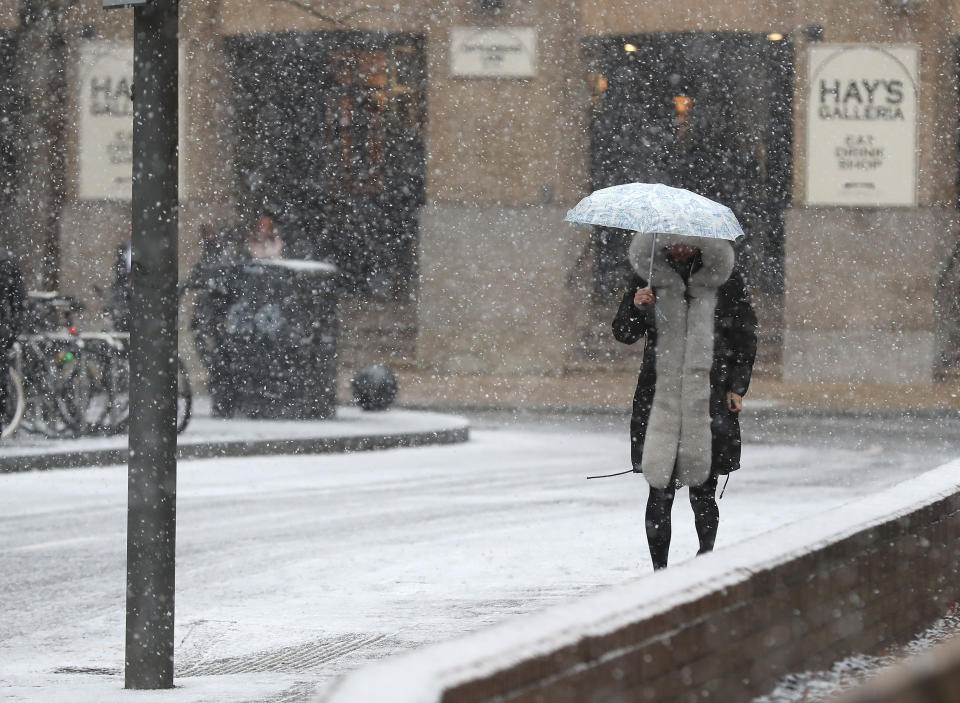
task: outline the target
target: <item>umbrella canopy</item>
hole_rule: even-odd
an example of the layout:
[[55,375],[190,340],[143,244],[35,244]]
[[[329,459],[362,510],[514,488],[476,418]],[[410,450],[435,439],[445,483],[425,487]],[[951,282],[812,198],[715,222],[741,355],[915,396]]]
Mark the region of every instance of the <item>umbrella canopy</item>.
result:
[[583,224],[618,228],[644,233],[673,234],[694,237],[734,240],[743,235],[743,230],[730,208],[690,191],[661,184],[629,183],[597,190],[583,199],[566,214],[565,221]]

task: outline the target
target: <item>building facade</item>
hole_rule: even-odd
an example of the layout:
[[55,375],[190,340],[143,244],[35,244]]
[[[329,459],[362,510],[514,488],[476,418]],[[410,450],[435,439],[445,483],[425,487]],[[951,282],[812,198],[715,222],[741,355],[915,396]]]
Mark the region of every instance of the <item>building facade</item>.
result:
[[[407,0],[383,4],[277,0],[181,0],[181,224],[182,274],[198,259],[202,226],[243,228],[265,210],[276,216],[290,257],[333,260],[344,271],[342,360],[347,367],[375,361],[438,374],[551,375],[636,366],[638,350],[619,348],[607,332],[624,276],[625,233],[563,225],[565,211],[594,188],[638,179],[689,187],[733,207],[749,236],[737,249],[761,316],[761,372],[796,381],[926,382],[955,367],[957,210],[957,33],[960,3],[947,0],[874,0],[776,3],[742,0],[723,3],[625,1]],[[22,254],[32,287],[58,287],[85,300],[109,286],[115,248],[128,237],[129,212],[128,67],[133,12],[101,9],[99,0],[69,5],[48,0],[21,0],[0,9],[0,159],[4,242]]]

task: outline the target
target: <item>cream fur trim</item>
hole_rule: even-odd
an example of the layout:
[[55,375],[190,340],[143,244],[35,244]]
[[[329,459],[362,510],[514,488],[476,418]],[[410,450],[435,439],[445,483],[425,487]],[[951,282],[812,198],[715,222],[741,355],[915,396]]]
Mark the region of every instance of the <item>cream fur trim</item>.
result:
[[[657,320],[656,381],[654,398],[646,431],[641,466],[645,478],[653,488],[667,488],[675,477],[683,485],[697,486],[705,482],[710,476],[712,456],[712,437],[709,411],[710,389],[710,371],[713,363],[714,319],[718,288],[732,275],[734,254],[731,244],[724,240],[698,238],[667,234],[658,234],[651,285],[655,288],[660,315]],[[694,245],[702,251],[702,267],[691,276],[687,285],[668,262],[665,247],[673,244]],[[629,260],[634,269],[645,279],[648,275],[653,234],[636,234],[629,250]]]

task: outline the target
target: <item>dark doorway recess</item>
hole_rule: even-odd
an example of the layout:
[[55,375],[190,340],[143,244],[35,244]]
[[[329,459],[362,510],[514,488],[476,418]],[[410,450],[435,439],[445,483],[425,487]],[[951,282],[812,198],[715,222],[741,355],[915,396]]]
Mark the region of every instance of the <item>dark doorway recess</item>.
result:
[[[7,233],[14,231],[10,220],[13,216],[13,203],[17,185],[14,175],[18,173],[18,154],[17,145],[19,137],[20,93],[17,83],[16,64],[16,37],[13,31],[0,31],[0,224]],[[2,243],[9,245],[11,241],[0,239]]]
[[[634,181],[655,182],[686,188],[728,205],[736,213],[748,236],[738,244],[738,263],[754,288],[774,295],[783,292],[783,213],[790,203],[792,183],[792,112],[794,49],[791,39],[751,33],[706,33],[694,32],[588,38],[584,43],[594,95],[591,124],[591,177],[593,189]],[[606,293],[618,288],[629,271],[625,256],[630,236],[621,230],[596,228],[594,239],[596,246],[595,290]]]
[[341,32],[286,33],[237,36],[227,41],[234,95],[238,201],[245,216],[255,216],[260,209],[274,212],[278,218],[288,256],[329,260],[340,266],[345,283],[355,291],[398,295],[407,291],[414,273],[418,209],[424,202],[425,55],[422,36],[345,31]]

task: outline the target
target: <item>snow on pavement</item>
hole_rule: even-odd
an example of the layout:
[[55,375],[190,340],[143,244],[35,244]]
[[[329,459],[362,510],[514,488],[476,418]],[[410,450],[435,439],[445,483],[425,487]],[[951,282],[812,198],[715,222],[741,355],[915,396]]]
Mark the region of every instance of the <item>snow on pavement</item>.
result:
[[[339,674],[374,659],[424,643],[438,641],[650,573],[641,517],[646,486],[638,475],[586,482],[586,475],[623,470],[627,446],[622,432],[493,429],[474,430],[471,441],[462,445],[308,457],[232,458],[181,462],[178,475],[177,688],[171,691],[129,692],[122,690],[126,481],[124,467],[0,475],[0,587],[5,615],[0,620],[0,699],[14,701],[288,701],[304,701]],[[745,449],[744,469],[733,476],[722,502],[718,548],[854,500],[936,465],[942,459],[888,451],[878,444],[862,449],[755,444]],[[697,543],[684,491],[675,504],[673,562],[693,558]]]

